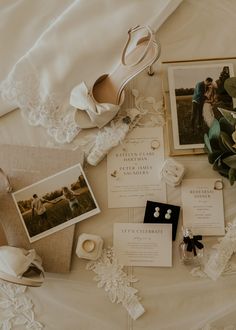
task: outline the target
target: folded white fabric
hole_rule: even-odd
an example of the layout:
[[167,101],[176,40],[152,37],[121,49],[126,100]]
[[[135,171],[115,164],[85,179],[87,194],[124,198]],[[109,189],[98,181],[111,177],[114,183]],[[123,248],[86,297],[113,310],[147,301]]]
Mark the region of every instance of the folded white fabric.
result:
[[[29,4],[28,0],[16,1],[5,2],[3,13],[0,17],[3,40],[12,40],[11,47],[1,47],[1,64],[4,69],[0,77],[0,94],[5,104],[11,104],[13,110],[17,107],[22,109],[24,115],[31,125],[41,125],[47,128],[49,134],[53,136],[57,142],[71,142],[80,130],[75,120],[75,109],[69,105],[69,98],[72,88],[82,81],[86,81],[89,86],[102,74],[111,72],[118,62],[129,28],[138,24],[148,24],[156,31],[166,19],[176,8],[182,0],[147,0],[144,5],[143,0],[120,1],[112,0],[108,1],[104,0],[85,1],[71,0],[46,1],[34,1]],[[10,110],[8,106],[4,107],[4,103],[0,101],[1,107],[0,116]],[[2,45],[7,43],[1,41]]]

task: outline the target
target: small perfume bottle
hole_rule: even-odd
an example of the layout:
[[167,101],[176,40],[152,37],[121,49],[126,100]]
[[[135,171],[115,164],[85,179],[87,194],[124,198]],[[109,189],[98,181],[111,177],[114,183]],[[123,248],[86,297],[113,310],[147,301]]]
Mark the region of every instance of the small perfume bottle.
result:
[[203,257],[203,244],[198,241],[202,239],[202,236],[198,235],[194,236],[189,228],[183,228],[183,238],[181,242],[180,241],[179,250],[181,264],[182,263],[186,265],[197,265],[201,264],[201,261]]

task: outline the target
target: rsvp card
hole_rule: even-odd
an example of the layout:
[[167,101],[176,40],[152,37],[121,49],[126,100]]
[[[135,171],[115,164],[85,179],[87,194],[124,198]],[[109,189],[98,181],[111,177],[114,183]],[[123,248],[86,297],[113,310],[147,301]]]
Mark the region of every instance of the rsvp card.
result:
[[223,185],[221,179],[188,179],[182,181],[182,195],[183,217],[183,225],[192,229],[193,234],[198,235],[225,235],[224,222],[224,217],[223,196],[222,189]]
[[113,237],[114,251],[118,259],[119,264],[126,266],[147,266],[172,267],[172,224],[154,224],[132,223],[115,223],[114,226]]

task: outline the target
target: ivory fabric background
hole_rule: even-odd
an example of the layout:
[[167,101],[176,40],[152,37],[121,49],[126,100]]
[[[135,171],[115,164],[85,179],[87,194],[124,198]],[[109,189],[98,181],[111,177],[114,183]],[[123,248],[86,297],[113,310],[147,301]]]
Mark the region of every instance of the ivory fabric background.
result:
[[[122,305],[111,304],[105,294],[103,289],[98,289],[92,272],[85,270],[86,261],[81,260],[74,256],[72,270],[68,275],[52,274],[47,274],[45,282],[41,288],[29,289],[30,294],[35,305],[36,318],[45,325],[45,329],[100,330],[121,330],[130,329],[139,330],[143,329],[152,330],[194,330],[201,329],[208,323],[220,330],[229,325],[236,325],[236,275],[223,277],[214,282],[209,279],[193,278],[185,267],[179,264],[177,245],[181,233],[179,225],[176,243],[173,247],[173,268],[168,269],[135,267],[127,270],[139,278],[139,282],[135,284],[139,291],[146,312],[139,320],[131,321]],[[234,34],[236,27],[236,2],[232,0],[184,0],[172,15],[161,27],[158,33],[162,46],[162,60],[180,60],[185,59],[236,56],[236,46]],[[79,224],[79,232],[91,233],[101,235],[104,239],[107,246],[112,244],[112,230],[114,222],[141,222],[144,214],[144,208],[128,209],[107,209],[106,179],[106,159],[96,167],[87,167],[85,171],[102,212],[98,215]],[[46,130],[41,127],[32,127],[21,117],[20,112],[16,110],[0,118],[0,143],[22,144],[40,146],[56,146],[62,148],[75,148],[87,132],[80,133],[72,143],[59,146],[46,134]],[[192,157],[182,157],[176,158],[186,166],[186,178],[215,177],[217,173],[213,172],[205,155]],[[159,75],[150,78],[143,72],[132,84],[142,95],[155,97],[161,100],[161,83]],[[231,221],[236,217],[235,194],[235,186],[231,187],[225,179],[225,187],[224,192],[225,214],[226,221]],[[180,188],[168,188],[168,202],[181,205]],[[212,239],[204,243],[209,244],[215,243]],[[48,15],[54,16],[49,7]],[[110,33],[116,30],[115,25]]]

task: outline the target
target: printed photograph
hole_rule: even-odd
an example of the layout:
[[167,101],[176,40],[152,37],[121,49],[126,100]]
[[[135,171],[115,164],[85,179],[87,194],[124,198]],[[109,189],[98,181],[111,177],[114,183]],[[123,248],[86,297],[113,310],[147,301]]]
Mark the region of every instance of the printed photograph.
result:
[[233,75],[233,63],[223,63],[217,64],[213,64],[178,66],[168,68],[168,78],[170,97],[171,114],[173,135],[173,141],[175,149],[204,148],[204,133],[207,133],[214,118],[218,119],[221,115],[218,108],[233,109],[233,101],[224,88],[224,81]]
[[27,234],[30,242],[33,242],[71,225],[86,219],[100,212],[99,206],[98,205],[80,164],[78,164],[40,181],[13,193],[13,198]]

